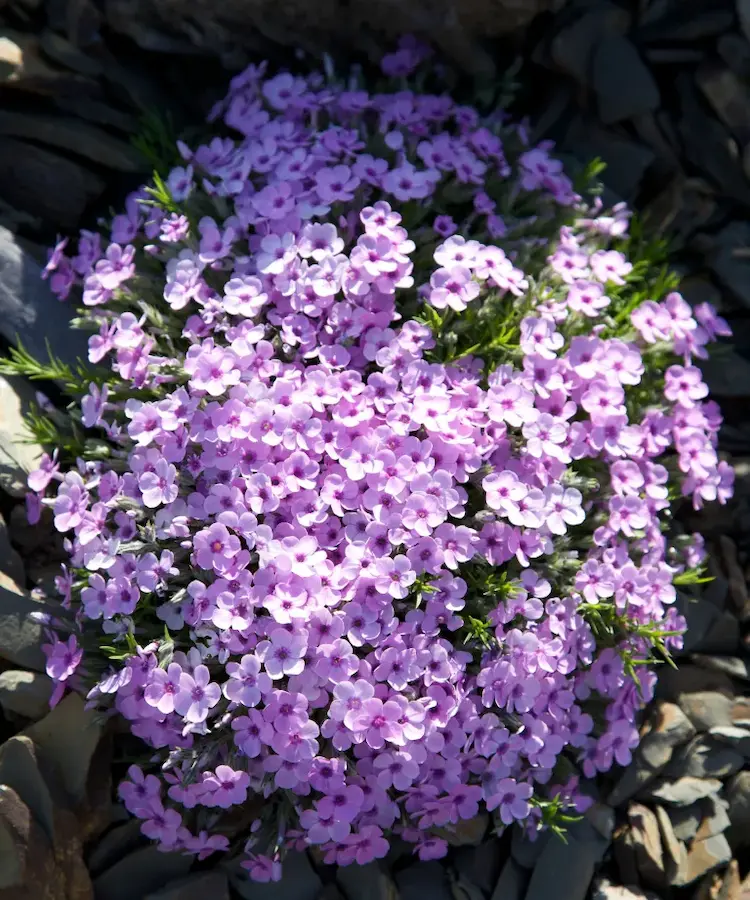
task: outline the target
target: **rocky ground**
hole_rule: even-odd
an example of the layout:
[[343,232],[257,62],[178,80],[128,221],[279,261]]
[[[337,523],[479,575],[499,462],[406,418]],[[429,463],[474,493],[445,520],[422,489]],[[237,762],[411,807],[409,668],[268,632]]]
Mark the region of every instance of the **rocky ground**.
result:
[[[750,900],[750,258],[750,0],[573,0],[535,18],[523,32],[484,47],[500,72],[513,68],[519,88],[513,111],[529,117],[536,137],[554,139],[572,167],[596,154],[606,161],[607,200],[626,199],[671,240],[687,299],[714,301],[736,335],[704,369],[727,418],[720,440],[737,468],[737,497],[725,508],[684,516],[686,526],[706,533],[714,579],[701,593],[680,599],[691,626],[678,670],[661,670],[657,699],[643,719],[643,741],[632,765],[598,784],[598,801],[584,819],[571,827],[567,846],[554,837],[531,843],[516,833],[493,837],[482,818],[469,824],[447,861],[416,864],[396,847],[385,864],[337,872],[307,854],[290,858],[281,885],[249,885],[230,870],[155,852],[112,798],[123,760],[113,757],[113,736],[71,694],[51,713],[46,709],[51,686],[43,672],[40,628],[28,619],[30,610],[45,609],[35,589],[49,587],[64,553],[49,524],[33,528],[24,523],[23,471],[34,465],[39,449],[19,441],[22,412],[39,399],[32,384],[0,378],[0,900],[176,900],[246,898],[250,900],[526,900],[645,900]],[[68,310],[55,302],[38,276],[45,246],[57,235],[91,224],[149,171],[133,142],[151,111],[169,109],[177,130],[200,121],[228,78],[221,59],[207,52],[201,36],[127,15],[128,4],[87,0],[10,0],[0,6],[0,343],[22,342],[40,356],[48,339],[57,354],[72,361],[83,348],[66,329]]]

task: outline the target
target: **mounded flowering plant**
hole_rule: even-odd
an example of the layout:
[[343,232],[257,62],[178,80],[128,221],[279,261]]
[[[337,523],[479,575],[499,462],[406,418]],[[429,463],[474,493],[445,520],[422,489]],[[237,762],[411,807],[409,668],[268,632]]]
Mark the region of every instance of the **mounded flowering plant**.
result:
[[[181,163],[132,196],[104,238],[89,231],[54,248],[45,271],[59,297],[83,302],[79,325],[91,331],[87,369],[52,368],[77,398],[57,447],[29,477],[31,520],[49,506],[71,556],[57,584],[67,614],[49,625],[48,670],[58,689],[82,691],[96,708],[120,714],[147,748],[118,790],[145,833],[164,850],[240,855],[251,879],[278,879],[286,850],[316,846],[327,863],[362,863],[386,855],[391,835],[411,843],[421,859],[441,857],[461,823],[489,810],[494,827],[558,828],[590,803],[580,780],[628,763],[638,740],[637,713],[653,694],[654,667],[680,645],[686,622],[675,610],[676,585],[699,582],[704,553],[700,536],[682,534],[671,517],[676,503],[725,502],[732,490],[732,469],[716,455],[720,416],[695,363],[728,327],[707,303],[691,309],[641,237],[629,235],[629,211],[609,210],[566,176],[547,145],[531,146],[524,129],[436,95],[406,90],[372,93],[316,75],[270,74],[260,65],[238,76],[213,116],[219,136],[193,149],[179,143]],[[400,79],[420,64],[423,51],[408,42],[384,66]],[[19,351],[5,368],[46,374]]]

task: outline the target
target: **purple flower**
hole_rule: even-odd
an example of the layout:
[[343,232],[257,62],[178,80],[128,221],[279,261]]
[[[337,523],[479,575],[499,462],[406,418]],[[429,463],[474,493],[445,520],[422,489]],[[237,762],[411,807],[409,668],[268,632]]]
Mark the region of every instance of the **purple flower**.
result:
[[161,458],[156,464],[154,471],[146,471],[139,477],[139,487],[141,491],[144,505],[150,508],[154,508],[163,504],[168,504],[175,500],[178,494],[178,487],[175,482],[176,476],[176,467]]
[[197,563],[201,568],[209,570],[217,566],[221,566],[226,560],[236,556],[239,552],[241,546],[239,538],[231,534],[225,526],[219,523],[214,523],[208,528],[197,533],[193,541],[193,545]]
[[400,722],[402,715],[401,707],[393,701],[388,701],[384,703],[380,699],[373,698],[363,701],[361,708],[354,718],[352,723],[355,730],[363,734],[368,745],[374,749],[381,749],[387,741],[398,744],[403,743],[403,728]]
[[525,782],[520,783],[511,778],[504,778],[495,785],[493,794],[485,799],[489,810],[499,809],[500,820],[506,825],[510,825],[515,821],[523,821],[528,815],[530,810],[529,801],[533,792],[532,786]]
[[212,708],[217,704],[221,696],[221,690],[218,684],[211,683],[209,669],[204,665],[198,665],[191,675],[184,671],[179,677],[179,690],[174,697],[174,710],[189,722],[194,723],[203,722]]
[[47,658],[46,667],[47,674],[56,682],[63,682],[72,676],[78,667],[83,657],[83,651],[79,646],[75,635],[71,635],[66,642],[59,641],[55,636],[52,644],[43,644],[43,649]]
[[146,817],[153,803],[160,804],[161,800],[161,782],[154,774],[144,775],[139,766],[131,765],[128,770],[128,779],[119,784],[118,792],[123,801],[130,812],[142,818]]
[[255,707],[260,701],[262,696],[268,693],[271,689],[271,681],[268,675],[261,671],[261,662],[255,655],[245,654],[238,663],[232,662],[227,663],[226,669],[230,679],[225,684],[223,690],[224,696],[229,700],[247,707]]
[[304,636],[297,634],[293,634],[283,629],[276,629],[271,633],[269,640],[260,642],[256,649],[256,654],[263,664],[271,679],[276,680],[289,675],[299,675],[305,667],[304,658],[307,648],[307,642]]
[[166,670],[158,668],[152,671],[150,682],[146,688],[144,698],[147,703],[159,710],[162,714],[167,715],[173,712],[175,708],[175,699],[181,690],[181,683],[182,669],[179,664],[172,662]]
[[204,776],[202,786],[208,795],[203,797],[202,804],[208,806],[215,806],[226,809],[234,805],[241,804],[246,801],[250,778],[246,772],[233,770],[230,766],[221,765],[216,768],[215,773]]

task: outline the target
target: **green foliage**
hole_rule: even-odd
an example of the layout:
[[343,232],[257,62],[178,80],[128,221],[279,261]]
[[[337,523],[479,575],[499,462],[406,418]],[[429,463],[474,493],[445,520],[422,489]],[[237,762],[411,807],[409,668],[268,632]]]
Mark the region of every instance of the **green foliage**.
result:
[[157,173],[167,174],[174,166],[180,164],[181,158],[176,146],[177,136],[172,117],[169,113],[160,113],[152,110],[142,116],[140,122],[140,130],[131,140],[131,144],[144,158]]
[[714,576],[706,576],[706,566],[699,566],[688,569],[674,576],[672,583],[679,586],[690,585],[695,585],[709,583],[714,580]]
[[152,198],[149,200],[141,200],[142,205],[158,207],[166,212],[173,213],[180,213],[180,208],[172,196],[167,186],[159,173],[155,170],[152,176],[152,180],[153,184],[146,187],[146,193]]
[[80,362],[74,370],[54,355],[47,340],[46,345],[49,361],[45,363],[39,361],[26,350],[19,340],[16,347],[9,348],[9,357],[0,359],[0,374],[12,376],[22,376],[35,381],[50,381],[57,382],[70,394],[86,394],[89,382],[98,380],[95,374]]
[[[92,459],[102,459],[106,454],[99,445],[103,443],[90,438],[86,439],[82,429],[72,417],[66,417],[60,422],[42,411],[36,404],[32,404],[24,416],[24,424],[29,435],[23,442],[41,446],[45,452],[51,454],[54,450],[58,451],[62,462],[74,462],[77,458]],[[110,452],[108,446],[105,451]]]
[[529,801],[530,805],[541,813],[541,827],[549,829],[567,845],[566,826],[581,820],[582,816],[570,813],[568,805],[560,795],[556,795],[548,799],[544,799],[538,796],[533,796]]

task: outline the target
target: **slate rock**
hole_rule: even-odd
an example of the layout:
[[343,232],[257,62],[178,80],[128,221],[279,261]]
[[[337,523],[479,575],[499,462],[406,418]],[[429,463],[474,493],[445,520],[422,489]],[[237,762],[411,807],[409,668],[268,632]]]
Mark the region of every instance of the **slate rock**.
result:
[[9,137],[0,136],[0,190],[6,202],[44,220],[46,226],[62,231],[70,232],[77,228],[86,209],[91,202],[100,197],[105,188],[105,182],[89,168],[48,149]]
[[395,874],[395,881],[398,888],[398,894],[399,900],[423,900],[428,897],[432,900],[453,900],[452,894],[445,869],[437,860],[415,864]]
[[530,877],[529,870],[519,864],[512,858],[508,858],[505,862],[494,890],[491,895],[491,900],[522,900],[525,896]]
[[715,692],[723,694],[728,697],[734,697],[735,691],[732,679],[723,672],[709,669],[688,661],[681,661],[677,668],[664,667],[660,670],[655,692],[657,697],[670,700],[680,705],[683,695],[701,692]]
[[660,801],[669,806],[687,806],[705,797],[718,793],[722,786],[719,780],[710,778],[706,779],[687,776],[673,782],[665,782],[649,790],[648,795],[653,799]]
[[630,23],[630,17],[623,9],[608,2],[599,2],[596,7],[587,11],[570,25],[559,30],[551,42],[550,51],[554,63],[565,72],[571,75],[581,84],[588,85],[591,75],[591,67],[593,54],[605,36],[612,33],[624,33]]
[[[94,900],[92,884],[82,859],[82,844],[75,817],[70,811],[55,809],[55,843],[51,843],[45,831],[13,790],[5,786],[0,786],[0,831],[15,838],[13,857],[13,868],[20,871],[19,883],[1,895],[9,900]],[[0,861],[0,878],[2,878],[2,861]]]
[[682,864],[686,851],[685,844],[676,836],[669,814],[663,806],[655,806],[654,811],[658,822],[664,856],[665,866],[669,880]]
[[38,467],[42,452],[41,446],[29,441],[29,435],[25,428],[24,417],[36,400],[36,393],[32,385],[21,378],[0,376],[0,487],[12,496],[22,499],[28,489],[26,483],[28,472]]
[[720,741],[728,744],[746,758],[750,756],[750,730],[734,726],[719,726],[711,729],[709,733],[713,737]]
[[322,887],[322,883],[307,854],[293,851],[284,858],[282,873],[282,880],[278,882],[260,883],[250,881],[245,871],[233,864],[227,864],[226,868],[232,889],[244,900],[300,900],[315,900]]
[[[711,303],[721,314],[722,310],[722,295],[713,282],[704,277],[691,275],[682,279],[679,286],[679,290],[685,300],[693,307],[706,302]],[[707,590],[713,587],[714,582],[712,582],[706,586]],[[726,580],[718,574],[715,580]]]
[[675,748],[691,739],[695,734],[695,728],[683,711],[675,704],[662,701],[658,701],[655,705],[648,726],[648,730],[642,739],[639,749],[639,755],[651,768],[657,769],[666,765],[669,761]]
[[702,841],[695,841],[689,849],[684,867],[678,873],[672,884],[678,887],[682,887],[691,884],[708,873],[728,863],[732,857],[732,851],[726,838],[723,834],[719,834]]
[[121,859],[145,843],[146,839],[142,834],[140,828],[140,821],[131,817],[128,821],[114,826],[101,837],[89,854],[87,861],[88,867],[93,878],[110,868]]
[[681,115],[677,119],[677,126],[684,148],[685,157],[703,175],[709,178],[734,200],[747,206],[750,202],[750,189],[735,153],[731,148],[731,136],[725,126],[704,109],[704,105],[688,73],[682,73],[676,76],[675,82],[680,100]]
[[615,807],[620,807],[635,796],[643,792],[660,774],[662,768],[655,769],[649,766],[641,759],[640,755],[636,753],[631,764],[624,769],[607,798],[608,803]]
[[533,840],[519,825],[514,824],[512,828],[511,847],[511,854],[516,863],[527,869],[533,869],[536,865],[551,837],[549,832],[536,833]]
[[598,43],[593,55],[592,82],[597,95],[599,118],[604,124],[614,124],[656,110],[660,103],[659,88],[633,43],[624,35],[615,33],[604,36]]
[[721,63],[711,61],[703,63],[696,72],[696,82],[717,115],[743,145],[750,140],[750,103],[748,103],[747,90],[735,73]]
[[630,201],[635,198],[646,171],[656,158],[654,153],[650,148],[639,142],[606,130],[595,122],[577,116],[570,125],[564,140],[564,149],[574,154],[580,159],[588,160],[594,157],[599,157],[608,165],[602,176],[603,183],[620,198]]
[[732,678],[746,682],[750,682],[750,663],[745,659],[738,657],[719,656],[699,654],[693,654],[692,659],[699,665],[708,669],[724,673],[728,675]]
[[[30,354],[40,360],[47,360],[46,340],[50,342],[56,355],[69,365],[75,365],[78,359],[87,360],[87,338],[83,332],[71,330],[69,324],[75,310],[71,304],[60,303],[51,292],[47,282],[41,279],[41,268],[34,258],[24,250],[10,231],[0,225],[0,335],[13,345],[18,339]],[[45,190],[54,192],[54,186],[47,185]],[[0,152],[0,169],[2,166],[2,152]],[[2,180],[0,176],[0,191],[2,191]]]
[[624,769],[607,799],[610,805],[619,807],[636,795],[642,792],[664,769],[671,759],[675,749],[695,735],[695,728],[679,707],[675,703],[659,700],[654,705],[651,716],[645,727],[645,733],[630,765]]
[[731,705],[730,718],[729,722],[720,722],[716,723],[716,727],[732,725],[748,729],[750,726],[750,697],[736,697]]
[[706,261],[719,281],[735,295],[745,308],[750,308],[750,258],[742,253],[743,248],[750,248],[750,223],[739,221],[732,221],[717,234],[715,248]]
[[721,797],[712,796],[700,801],[703,815],[700,825],[695,835],[695,840],[704,840],[708,838],[725,832],[732,824],[728,814],[729,803]]
[[643,41],[665,40],[677,42],[693,42],[724,33],[732,27],[734,17],[731,10],[724,8],[719,4],[703,4],[699,2],[691,6],[691,13],[688,17],[683,14],[684,10],[680,4],[654,4],[665,12],[640,30],[640,36]]
[[55,840],[54,810],[53,800],[45,780],[40,771],[37,758],[37,749],[29,737],[17,734],[0,746],[0,783],[14,790],[36,821],[43,829],[50,843]]
[[0,890],[21,889],[24,881],[26,848],[31,827],[31,813],[14,790],[4,785],[0,785]]
[[19,587],[1,571],[0,573],[0,658],[15,665],[41,672],[45,671],[46,659],[41,649],[42,637],[42,626],[31,618],[32,613],[50,614],[56,610],[54,606],[33,599],[29,593]]
[[228,879],[225,874],[217,871],[208,871],[191,875],[183,879],[172,881],[163,888],[145,896],[143,900],[230,900]]
[[83,157],[103,167],[127,173],[138,173],[147,171],[146,161],[130,145],[100,129],[73,118],[12,111],[0,111],[0,134],[8,137],[26,139],[65,150]]
[[22,48],[7,36],[0,37],[0,79],[3,81],[17,73],[22,66],[23,62],[23,52]]
[[[700,361],[700,367],[703,374],[703,378],[713,396],[724,398],[744,398],[750,395],[750,359],[730,344],[722,344],[717,346],[716,351],[709,359]],[[713,653],[718,651],[708,650],[704,651],[702,647],[692,647],[691,649]]]
[[95,900],[134,900],[134,898],[144,898],[149,894],[163,888],[171,882],[187,874],[193,862],[191,857],[177,853],[158,851],[154,844],[138,850],[124,857],[103,873],[94,879]]
[[470,845],[478,845],[484,837],[487,831],[489,823],[489,816],[487,812],[482,812],[468,820],[461,819],[455,827],[438,829],[438,833],[452,846],[459,847]]
[[729,804],[728,815],[734,829],[741,830],[746,837],[743,843],[748,843],[750,836],[750,771],[740,771],[728,783],[726,789],[726,798]]
[[49,710],[49,702],[53,687],[51,679],[45,674],[20,670],[6,670],[0,674],[0,705],[6,714],[11,714],[35,720],[42,718]]
[[11,543],[9,530],[3,517],[0,514],[0,570],[17,584],[24,585],[26,581],[26,575],[23,560]]
[[679,807],[669,807],[668,812],[674,833],[678,840],[685,842],[692,841],[698,831],[704,817],[705,807],[705,800],[700,800],[687,806]]
[[85,76],[89,76],[95,78],[102,74],[104,67],[102,63],[91,55],[83,52],[63,36],[48,28],[41,34],[39,42],[40,48],[44,54],[54,62],[66,68]]
[[741,769],[744,763],[744,756],[728,744],[707,735],[698,737],[676,755],[664,773],[671,778],[691,777],[700,778],[725,778],[732,775]]
[[720,613],[702,640],[694,649],[699,652],[707,654],[728,655],[732,656],[738,652],[740,647],[740,624],[736,615],[726,609]]
[[697,691],[689,694],[679,694],[679,705],[698,731],[709,731],[713,728],[723,728],[729,726],[732,721],[732,699],[719,691]]
[[642,876],[643,880],[652,886],[662,886],[666,880],[664,855],[658,819],[655,813],[643,804],[633,803],[628,808],[628,820],[632,834],[637,867]]
[[531,875],[525,900],[547,900],[551,897],[558,897],[562,900],[585,900],[595,872],[607,851],[611,842],[602,836],[586,818],[571,824],[566,834],[567,844],[557,837],[548,841]]
[[363,866],[354,865],[339,867],[336,872],[336,882],[343,892],[345,900],[397,900],[398,892],[391,876],[378,861],[373,861]]
[[719,545],[721,552],[721,557],[728,576],[728,586],[733,605],[739,617],[743,619],[750,604],[750,600],[744,572],[739,562],[737,545],[731,538],[724,534],[719,536]]
[[[721,36],[717,42],[717,50],[719,54],[733,72],[740,78],[744,80],[750,79],[750,42],[739,34],[730,32]],[[744,5],[750,12],[750,3],[746,0],[738,0],[738,10]]]
[[747,895],[746,890],[750,884],[746,884],[744,889],[740,874],[739,865],[736,859],[732,859],[728,865],[726,870],[723,874],[722,882],[718,900],[747,900]]
[[678,612],[685,617],[687,624],[687,630],[684,641],[684,652],[698,651],[701,644],[709,633],[721,613],[716,605],[701,597],[695,597],[678,590],[675,606]]
[[501,851],[500,841],[495,837],[491,837],[475,847],[462,847],[457,849],[454,854],[454,863],[457,873],[468,881],[474,883],[486,896],[490,895],[500,875],[505,858]]
[[101,737],[103,724],[94,711],[85,709],[85,702],[81,696],[75,693],[68,693],[45,717],[27,728],[24,733],[33,740],[38,750],[40,760],[56,772],[60,783],[72,803],[79,804],[84,800],[91,761]]
[[614,884],[606,878],[600,878],[595,881],[592,889],[591,900],[659,900],[658,896],[652,893],[643,891],[639,887],[631,885],[626,886]]

